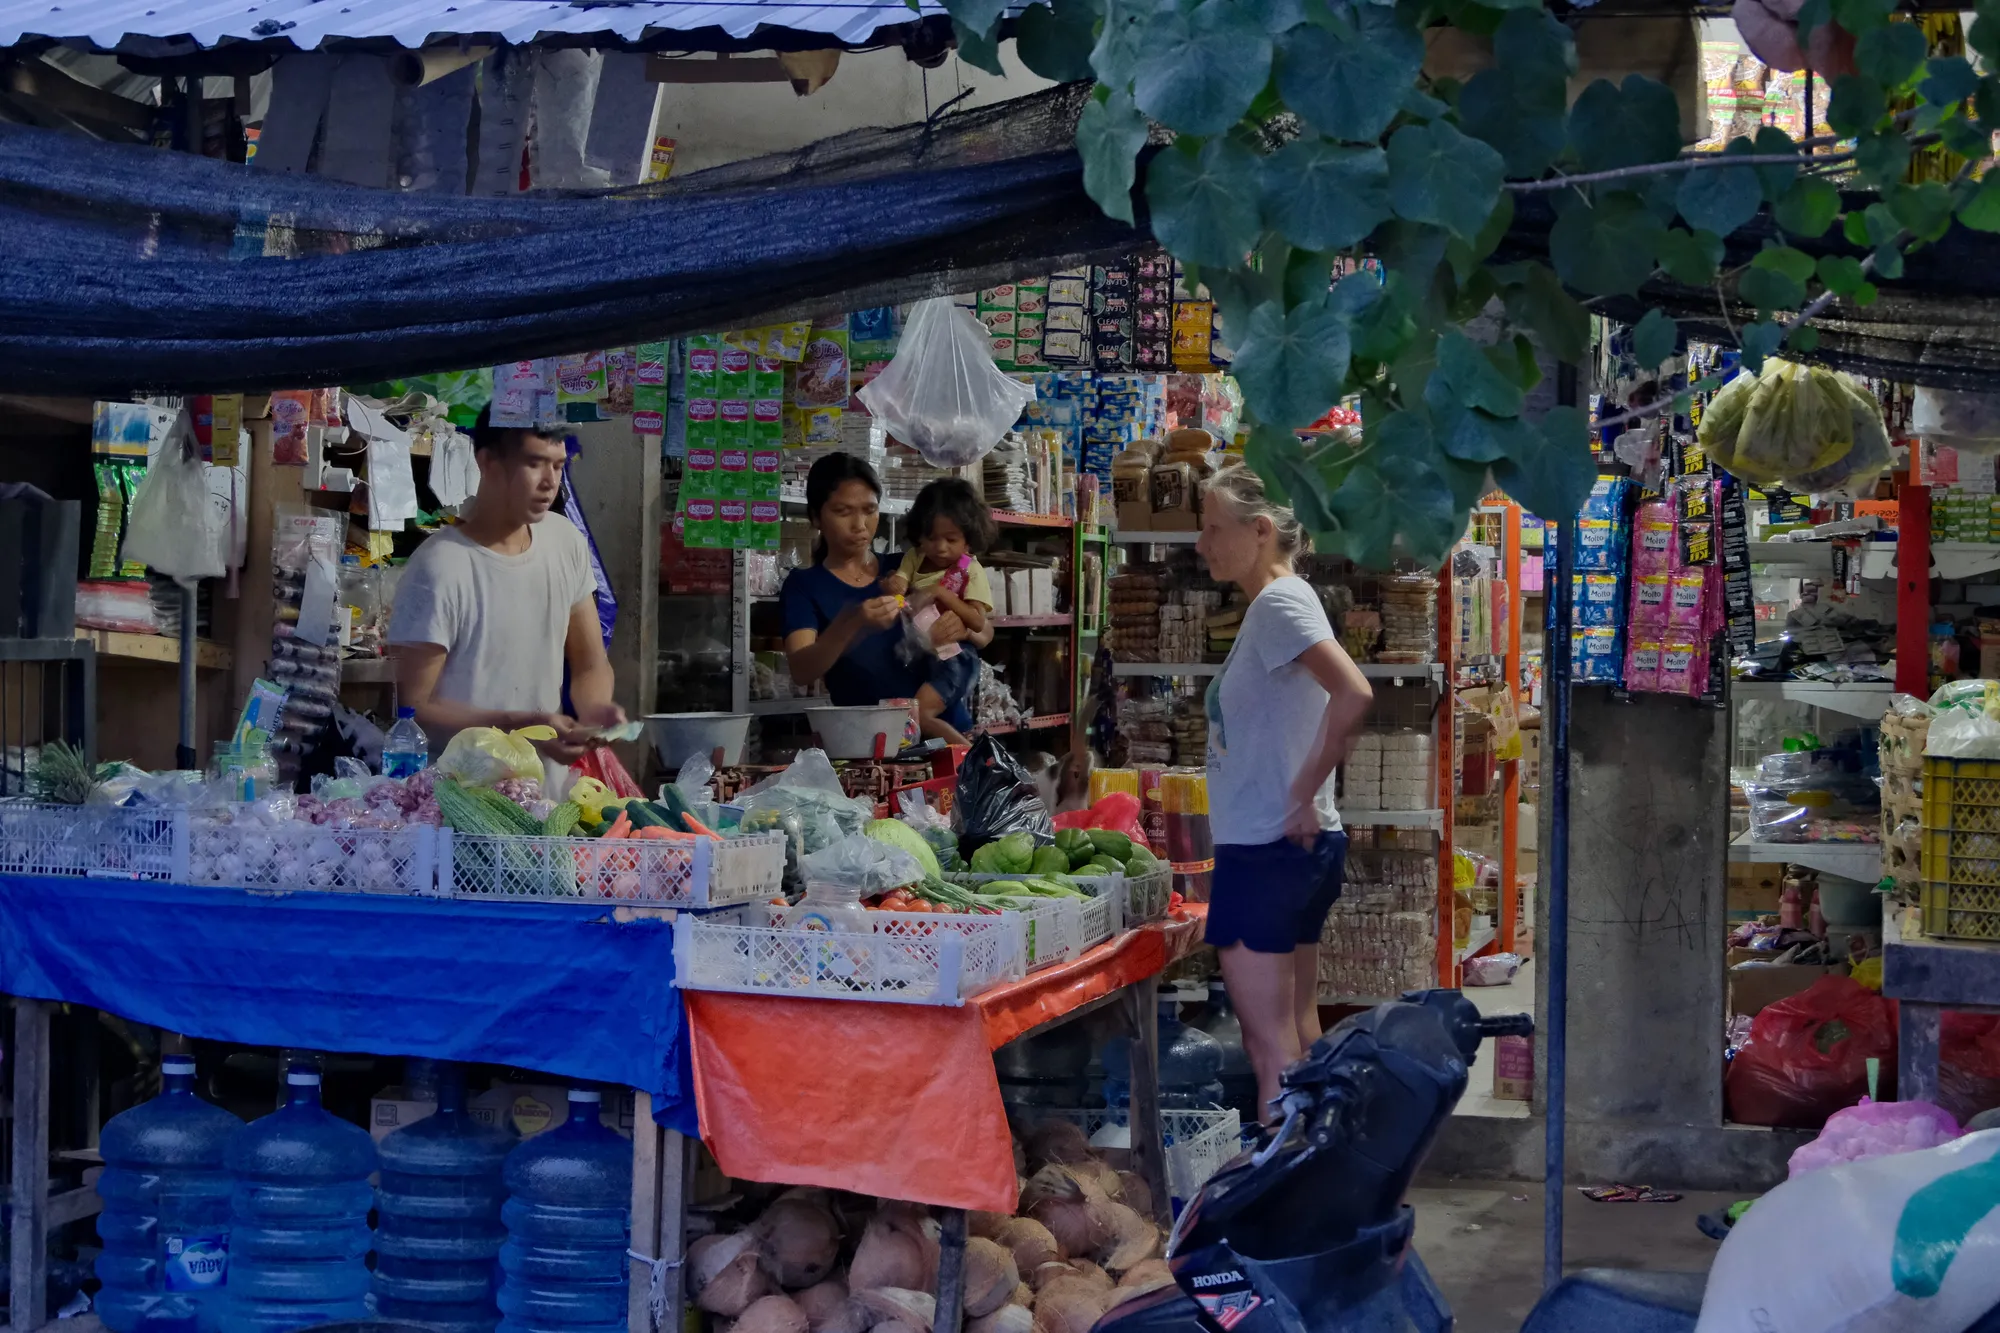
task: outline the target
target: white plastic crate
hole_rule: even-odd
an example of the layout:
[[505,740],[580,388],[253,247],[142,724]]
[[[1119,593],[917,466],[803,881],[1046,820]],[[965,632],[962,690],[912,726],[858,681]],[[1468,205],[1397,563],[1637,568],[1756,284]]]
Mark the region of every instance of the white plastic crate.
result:
[[121,807],[49,805],[21,802],[0,803],[0,873],[49,876],[119,878],[166,881],[176,879],[185,847],[184,831],[177,835],[177,826],[185,817],[184,812],[156,806],[134,810]]
[[[1074,879],[1077,886],[1091,896],[1086,899],[1036,899],[1036,901],[1067,902],[1072,903],[1077,913],[1074,957],[1108,939],[1122,928],[1121,906],[1124,895],[1120,877],[1106,875]],[[1021,880],[1025,876],[1015,875],[956,872],[945,876],[949,881],[983,893],[992,883]]]
[[268,823],[259,821],[231,822],[197,811],[189,813],[186,863],[182,882],[194,885],[282,890],[419,895],[435,894],[439,830],[423,824],[399,829],[339,829],[298,821]]
[[1010,909],[1022,918],[1024,928],[1026,967],[1031,971],[1073,959],[1082,953],[1082,905],[1074,900],[1030,897],[1008,898]]
[[785,856],[785,836],[780,832],[720,840],[697,838],[683,840],[515,837],[451,833],[443,845],[440,880],[454,896],[493,899],[635,901],[677,907],[717,907],[768,900],[782,891]]
[[[1241,1119],[1237,1109],[1162,1109],[1159,1113],[1169,1189],[1175,1214],[1207,1181],[1240,1151]],[[1123,1108],[1015,1108],[1014,1113],[1025,1129],[1042,1120],[1061,1119],[1078,1124],[1097,1148],[1130,1149],[1129,1113]]]
[[975,914],[868,912],[870,932],[846,933],[789,928],[776,924],[785,908],[770,908],[758,924],[754,907],[738,921],[686,914],[674,921],[676,985],[683,989],[921,1004],[957,1004],[992,985],[1026,976],[1025,922],[1019,913]]
[[1141,876],[1121,876],[1124,896],[1122,924],[1125,928],[1165,918],[1173,889],[1173,874],[1170,866],[1163,864],[1157,870]]

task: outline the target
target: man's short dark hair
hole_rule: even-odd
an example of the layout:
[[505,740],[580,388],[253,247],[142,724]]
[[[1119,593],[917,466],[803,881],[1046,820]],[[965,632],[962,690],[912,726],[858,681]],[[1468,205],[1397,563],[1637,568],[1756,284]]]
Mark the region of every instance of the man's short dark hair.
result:
[[943,478],[928,484],[919,491],[909,512],[907,530],[912,544],[922,543],[937,517],[949,518],[963,532],[970,554],[979,555],[990,549],[997,538],[997,525],[988,506],[972,484],[960,478]]
[[508,457],[517,452],[524,441],[529,438],[560,441],[563,437],[561,432],[538,427],[527,428],[495,426],[491,423],[491,404],[481,410],[471,430],[471,436],[475,453],[491,452],[501,457]]

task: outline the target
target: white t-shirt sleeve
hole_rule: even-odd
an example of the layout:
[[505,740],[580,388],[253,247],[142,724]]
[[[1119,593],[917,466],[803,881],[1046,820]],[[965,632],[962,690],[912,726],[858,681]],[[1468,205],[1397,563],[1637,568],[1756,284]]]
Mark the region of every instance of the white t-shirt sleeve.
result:
[[[447,553],[419,548],[396,583],[389,637],[391,644],[430,644],[450,649],[457,641],[464,623],[463,612],[467,589],[465,579],[451,577],[445,560],[438,558]],[[435,535],[424,544],[439,540]]]
[[1290,579],[1271,588],[1254,603],[1250,614],[1261,618],[1248,645],[1256,655],[1258,667],[1267,673],[1275,671],[1295,660],[1309,648],[1334,637],[1327,616],[1317,597],[1303,580]]
[[592,597],[597,590],[589,556],[588,542],[581,530],[566,522],[567,531],[565,566],[570,588],[569,603],[572,607],[582,600]]

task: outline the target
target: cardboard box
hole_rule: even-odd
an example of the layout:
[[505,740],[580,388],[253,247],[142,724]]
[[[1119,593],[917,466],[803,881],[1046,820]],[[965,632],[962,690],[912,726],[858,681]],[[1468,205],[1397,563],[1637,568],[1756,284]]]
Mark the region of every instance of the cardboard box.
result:
[[1782,884],[1782,866],[1732,863],[1729,868],[1729,882],[1727,908],[1730,922],[1738,923],[1778,911]]
[[1007,570],[1004,577],[1008,587],[1008,615],[1021,616],[1034,614],[1033,610],[1032,571],[1024,568]]
[[[562,1124],[567,1117],[567,1087],[563,1085],[538,1085],[501,1083],[469,1100],[467,1110],[476,1123],[491,1126],[502,1124],[503,1118],[525,1139]],[[628,1089],[605,1093],[599,1118],[606,1127],[630,1135],[634,1116],[632,1092]]]
[[378,1142],[392,1132],[436,1113],[437,1103],[433,1100],[418,1100],[410,1089],[398,1085],[385,1088],[370,1100],[369,1129],[372,1137]]
[[[1730,949],[1727,964],[1728,969],[1729,1013],[1754,1015],[1769,1005],[1802,992],[1824,977],[1831,975],[1845,975],[1849,969],[1843,964],[1817,965],[1759,965],[1754,961],[1766,956],[1749,950]],[[1736,964],[1746,962],[1751,965],[1740,967]]]
[[1153,512],[1151,522],[1152,530],[1175,531],[1199,530],[1200,524],[1196,482],[1192,467],[1186,463],[1167,463],[1154,466],[1150,475],[1150,493]]

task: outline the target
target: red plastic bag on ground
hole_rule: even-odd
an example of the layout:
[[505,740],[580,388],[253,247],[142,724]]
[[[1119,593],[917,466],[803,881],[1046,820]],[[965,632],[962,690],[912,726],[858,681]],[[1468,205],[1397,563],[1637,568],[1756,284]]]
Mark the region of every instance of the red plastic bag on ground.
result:
[[1057,830],[1068,828],[1101,829],[1121,833],[1130,838],[1135,845],[1150,848],[1139,821],[1141,807],[1137,797],[1127,793],[1111,793],[1086,809],[1066,812],[1055,816],[1053,823]]
[[1893,1004],[1847,977],[1830,975],[1800,994],[1772,1003],[1754,1017],[1749,1041],[1729,1065],[1725,1085],[1729,1117],[1738,1123],[1819,1129],[1834,1112],[1856,1104],[1867,1092],[1867,1059],[1881,1060],[1879,1100],[1892,1100],[1896,1045],[1896,1018]]
[[598,780],[619,797],[643,797],[644,793],[625,767],[610,748],[601,746],[589,750],[570,767],[580,777],[589,777]]
[[1946,1012],[1941,1019],[1938,1104],[1963,1123],[1981,1111],[2000,1106],[2000,1015]]

